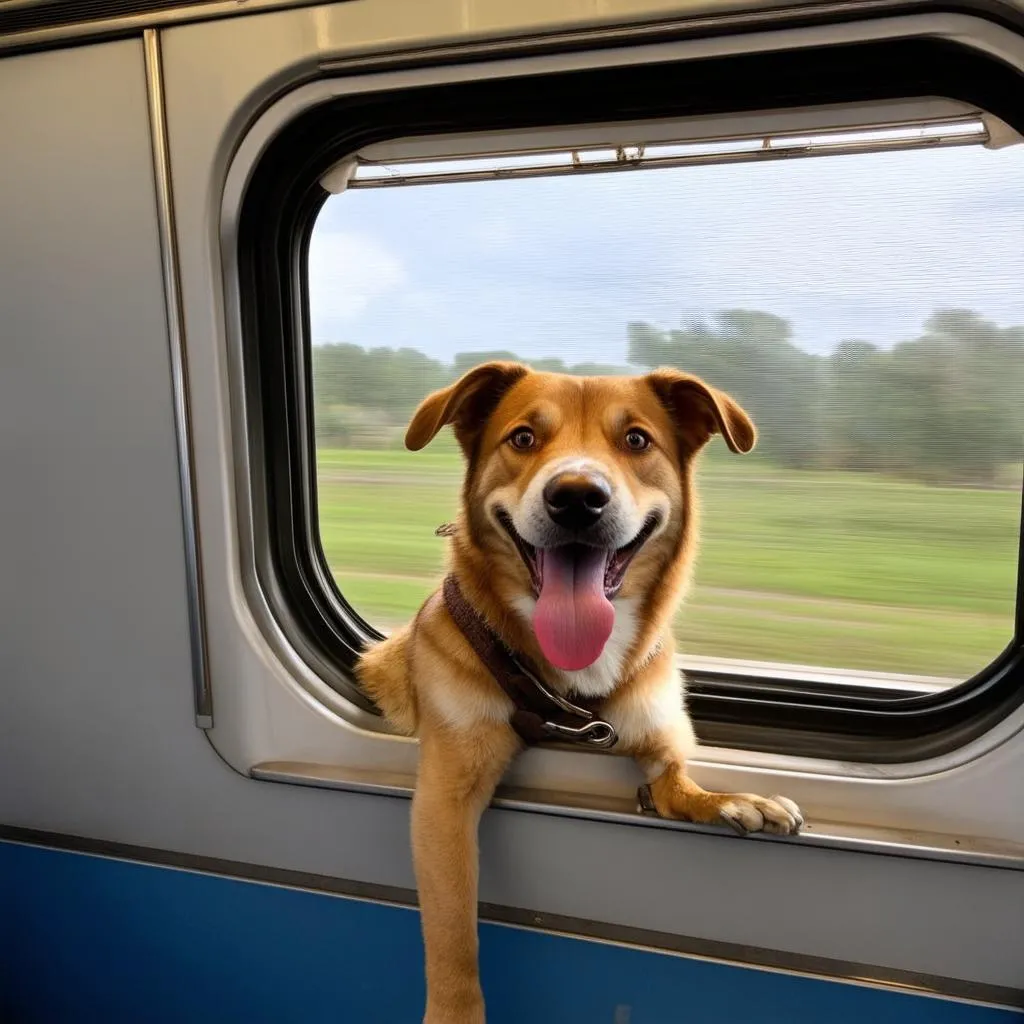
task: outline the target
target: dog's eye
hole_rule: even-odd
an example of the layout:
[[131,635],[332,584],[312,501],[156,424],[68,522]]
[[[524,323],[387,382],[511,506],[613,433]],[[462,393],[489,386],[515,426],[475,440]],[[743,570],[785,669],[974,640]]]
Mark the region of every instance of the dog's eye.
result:
[[518,450],[527,450],[533,448],[536,443],[536,438],[532,430],[528,428],[519,428],[511,434],[509,441],[512,446]]
[[625,443],[628,449],[632,451],[643,451],[650,447],[651,443],[651,438],[643,431],[637,428],[633,428],[625,434]]

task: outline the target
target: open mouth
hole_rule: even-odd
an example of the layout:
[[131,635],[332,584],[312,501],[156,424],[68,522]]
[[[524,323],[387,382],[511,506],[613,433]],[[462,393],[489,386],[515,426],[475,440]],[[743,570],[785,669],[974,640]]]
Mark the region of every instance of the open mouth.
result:
[[591,563],[603,556],[604,561],[603,582],[604,596],[610,600],[615,597],[622,585],[626,571],[634,558],[659,525],[660,517],[656,514],[649,515],[640,531],[629,543],[617,549],[603,549],[580,543],[574,543],[547,549],[538,548],[530,544],[516,531],[510,515],[503,509],[497,509],[496,517],[513,541],[529,572],[535,596],[539,596],[544,589],[545,577],[545,562],[551,563],[552,555],[560,563],[568,562],[572,564]]
[[661,521],[657,515],[649,516],[641,530],[628,544],[612,550],[578,542],[541,549],[531,545],[518,534],[507,511],[498,510],[498,519],[513,540],[529,571],[536,599],[532,620],[535,637],[542,652],[551,664],[562,670],[575,671],[587,668],[599,659],[614,629],[616,613],[611,600],[621,587],[627,568]]

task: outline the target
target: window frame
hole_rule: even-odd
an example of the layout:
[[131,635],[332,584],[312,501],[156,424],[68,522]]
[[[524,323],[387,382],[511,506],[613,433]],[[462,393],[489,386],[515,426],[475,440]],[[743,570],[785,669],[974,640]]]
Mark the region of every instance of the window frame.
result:
[[[864,41],[733,55],[473,80],[335,97],[300,112],[267,144],[249,179],[238,217],[237,256],[249,463],[254,504],[264,513],[254,517],[256,575],[277,623],[305,663],[343,697],[371,716],[380,714],[355,684],[352,670],[362,648],[380,636],[342,596],[327,566],[318,529],[307,280],[308,246],[317,215],[329,195],[319,180],[345,157],[370,145],[407,137],[745,113],[842,103],[943,96],[976,106],[1020,131],[1024,123],[1024,79],[1010,66],[967,45],[931,37]],[[941,693],[850,686],[704,668],[687,670],[690,711],[701,743],[775,754],[881,764],[923,760],[946,754],[978,738],[1024,702],[1024,567],[1018,540],[1017,598],[1012,641],[983,671]],[[665,97],[664,80],[670,74],[680,75],[682,100]],[[866,67],[886,68],[865,81]]]

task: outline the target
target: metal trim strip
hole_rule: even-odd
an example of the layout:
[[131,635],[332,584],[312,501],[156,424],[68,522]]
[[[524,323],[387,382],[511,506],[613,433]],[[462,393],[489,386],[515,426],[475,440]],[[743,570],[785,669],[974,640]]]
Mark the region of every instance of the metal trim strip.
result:
[[[1024,872],[1024,850],[1008,844],[963,837],[904,832],[877,828],[856,828],[828,822],[818,825],[810,822],[799,835],[786,836],[757,833],[744,837],[746,841],[773,843],[959,864]],[[500,787],[491,806],[502,809],[645,828],[657,828],[701,834],[735,841],[733,834],[714,826],[657,818],[637,813],[624,798],[573,795],[574,804],[560,803],[556,794],[548,795],[540,791]],[[266,762],[252,766],[249,775],[256,780],[406,799],[413,798],[414,780],[391,773],[358,772],[332,766],[304,764],[297,762]]]
[[143,38],[146,84],[149,111],[158,225],[167,318],[176,446],[178,458],[180,496],[183,522],[184,555],[196,726],[204,730],[213,727],[212,695],[209,676],[195,486],[192,452],[187,353],[185,349],[180,276],[166,118],[160,39],[156,29],[146,29]]
[[[148,29],[215,20],[231,16],[248,15],[284,9],[316,6],[320,0],[212,0],[211,2],[170,7],[160,10],[102,16],[39,28],[6,32],[0,31],[0,52],[52,48],[84,41],[93,41],[142,34]],[[19,7],[44,6],[44,0],[24,0]],[[13,7],[11,0],[7,0],[2,7]],[[353,2],[353,0],[332,0],[332,2]]]
[[[835,19],[857,19],[890,14],[961,10],[1004,23],[1019,24],[1023,18],[1019,0],[963,0],[950,9],[931,0],[820,0],[812,2],[759,2],[755,0],[721,13],[710,4],[675,16],[652,14],[614,23],[584,23],[572,28],[549,28],[539,33],[525,29],[490,38],[466,40],[441,40],[417,46],[369,48],[337,61],[324,61],[320,70],[350,73],[369,67],[413,67],[456,60],[484,60],[496,56],[554,52],[580,46],[604,46],[691,37],[695,34],[753,30],[758,28],[826,24]],[[43,28],[0,33],[0,54],[57,47],[139,34],[150,28],[164,28],[276,11],[324,6],[322,0],[210,0],[206,3],[172,7],[158,11],[103,17]],[[42,6],[48,0],[7,0],[8,5],[22,7]],[[355,0],[329,0],[333,3],[347,3]]]

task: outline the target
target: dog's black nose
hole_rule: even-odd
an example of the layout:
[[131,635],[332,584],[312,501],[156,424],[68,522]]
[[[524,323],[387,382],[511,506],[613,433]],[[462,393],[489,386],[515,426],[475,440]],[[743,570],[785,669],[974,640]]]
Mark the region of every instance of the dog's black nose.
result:
[[594,524],[600,517],[612,496],[610,484],[604,477],[596,473],[576,472],[564,472],[552,477],[544,487],[543,496],[549,516],[558,526],[575,531],[582,530]]

